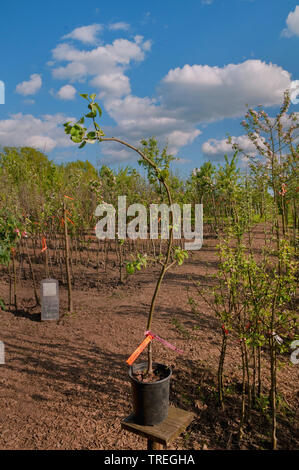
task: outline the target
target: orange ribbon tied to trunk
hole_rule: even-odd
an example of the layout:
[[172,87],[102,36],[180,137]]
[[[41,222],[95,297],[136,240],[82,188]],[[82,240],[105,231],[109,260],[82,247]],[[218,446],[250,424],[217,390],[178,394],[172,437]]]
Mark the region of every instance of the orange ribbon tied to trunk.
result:
[[141,353],[151,341],[153,338],[154,337],[150,334],[148,334],[144,340],[142,342],[127,360],[128,361],[126,361],[128,365],[132,365],[133,363]]

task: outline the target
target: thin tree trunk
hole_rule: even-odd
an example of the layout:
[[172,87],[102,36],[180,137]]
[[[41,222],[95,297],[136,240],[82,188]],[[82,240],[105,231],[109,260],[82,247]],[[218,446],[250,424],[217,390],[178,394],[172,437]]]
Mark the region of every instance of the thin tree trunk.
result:
[[25,243],[27,254],[29,265],[31,275],[32,279],[34,292],[36,303],[38,305],[40,305],[40,302],[37,290],[36,285],[35,277],[32,264],[31,259],[29,252],[27,239],[25,239]]
[[258,374],[258,380],[257,395],[260,399],[261,395],[261,348],[262,347],[258,346],[257,351],[258,366],[257,370]]
[[253,348],[253,367],[252,386],[252,406],[254,407],[256,403],[256,381],[257,363],[257,351],[255,345]]
[[68,311],[69,313],[73,312],[73,307],[72,288],[71,279],[70,264],[69,243],[68,232],[66,214],[66,209],[65,200],[63,205],[64,217],[64,229],[65,243],[66,265],[67,282],[68,288]]
[[239,443],[242,439],[243,435],[243,431],[245,420],[245,415],[246,395],[246,368],[245,359],[244,346],[242,340],[240,346],[241,347],[242,367],[242,395],[241,410],[241,414],[239,430],[239,434],[238,439],[239,437]]
[[249,421],[251,410],[251,396],[250,377],[249,364],[247,346],[245,340],[244,343],[244,355],[246,371],[247,380],[248,396],[247,418]]
[[219,406],[220,406],[222,410],[224,410],[223,391],[223,377],[224,363],[226,351],[227,343],[227,338],[226,334],[222,329],[222,341],[221,350],[218,368],[218,398]]
[[14,300],[15,312],[19,311],[18,310],[17,299],[17,281],[16,268],[15,255],[15,251],[14,248],[12,254],[13,272],[13,292]]
[[276,407],[276,355],[275,340],[273,334],[270,339],[270,345],[271,367],[271,381],[270,400],[272,416],[271,425],[272,423],[271,429],[272,450],[277,450],[277,441],[276,432],[277,428]]
[[8,266],[9,282],[9,310],[11,309],[12,301],[12,283],[11,266],[11,262],[9,262]]

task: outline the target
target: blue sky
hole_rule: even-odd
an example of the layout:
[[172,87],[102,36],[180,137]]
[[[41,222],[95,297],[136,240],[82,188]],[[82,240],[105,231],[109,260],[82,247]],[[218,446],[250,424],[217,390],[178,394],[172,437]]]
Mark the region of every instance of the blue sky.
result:
[[[226,142],[227,132],[249,152],[253,150],[240,123],[246,111],[246,105],[255,106],[262,103],[270,116],[276,114],[282,101],[283,91],[299,78],[299,0],[170,0],[130,1],[113,0],[109,2],[68,0],[47,2],[15,0],[1,5],[0,27],[1,47],[0,79],[5,85],[5,104],[0,104],[0,146],[27,145],[39,148],[56,162],[66,162],[79,159],[119,166],[136,164],[135,155],[114,144],[89,145],[80,151],[64,134],[62,125],[66,120],[79,118],[85,111],[85,104],[79,93],[96,93],[103,110],[102,125],[107,135],[123,138],[135,145],[142,139],[155,135],[162,146],[167,143],[169,150],[180,159],[174,166],[184,175],[207,160],[222,162],[224,153],[230,152]],[[293,104],[290,111],[295,111],[298,105]]]

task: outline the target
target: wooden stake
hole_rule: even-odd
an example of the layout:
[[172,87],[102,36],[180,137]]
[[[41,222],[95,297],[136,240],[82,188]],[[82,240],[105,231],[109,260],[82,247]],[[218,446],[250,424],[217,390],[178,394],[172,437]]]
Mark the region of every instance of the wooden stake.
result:
[[66,272],[67,276],[68,292],[68,312],[71,313],[73,312],[73,307],[72,288],[71,279],[70,264],[69,243],[68,235],[68,231],[66,219],[66,206],[65,201],[63,202],[64,226],[65,245],[66,259]]

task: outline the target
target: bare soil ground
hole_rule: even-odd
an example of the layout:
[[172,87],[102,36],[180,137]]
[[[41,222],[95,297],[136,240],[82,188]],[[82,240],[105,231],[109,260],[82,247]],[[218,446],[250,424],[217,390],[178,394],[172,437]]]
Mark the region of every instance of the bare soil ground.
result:
[[[131,413],[130,385],[125,361],[143,339],[149,306],[159,268],[146,269],[128,278],[126,284],[119,286],[117,269],[100,270],[98,277],[92,264],[87,268],[73,267],[75,276],[74,297],[75,315],[64,316],[57,322],[40,322],[40,307],[35,307],[31,280],[21,281],[18,287],[19,311],[0,311],[0,338],[6,345],[6,365],[0,365],[0,449],[94,449],[117,450],[146,449],[145,440],[121,429],[121,420]],[[206,283],[213,282],[211,278],[217,267],[215,238],[206,236],[201,250],[193,253],[183,266],[172,269],[167,275],[158,302],[152,330],[185,352],[180,355],[156,342],[154,344],[154,360],[173,366],[170,402],[175,405],[194,412],[196,417],[185,433],[173,442],[169,449],[270,449],[270,421],[268,413],[254,411],[240,447],[237,442],[240,409],[241,365],[239,346],[234,340],[230,341],[225,365],[226,409],[221,412],[216,405],[216,378],[221,334],[220,325],[208,307],[201,300],[199,315],[193,314],[188,303],[187,288],[192,285],[192,280]],[[289,355],[280,358],[283,364],[278,373],[278,392],[283,398],[278,420],[278,445],[280,449],[299,449],[299,394],[298,389],[299,367],[291,364]],[[0,285],[0,297],[8,300],[8,277],[3,269]],[[61,316],[66,311],[67,305],[66,286],[60,283]],[[266,384],[269,366],[267,351],[263,351],[263,364]],[[41,266],[35,265],[38,282],[44,277]],[[146,360],[146,353],[142,353],[138,361]]]

